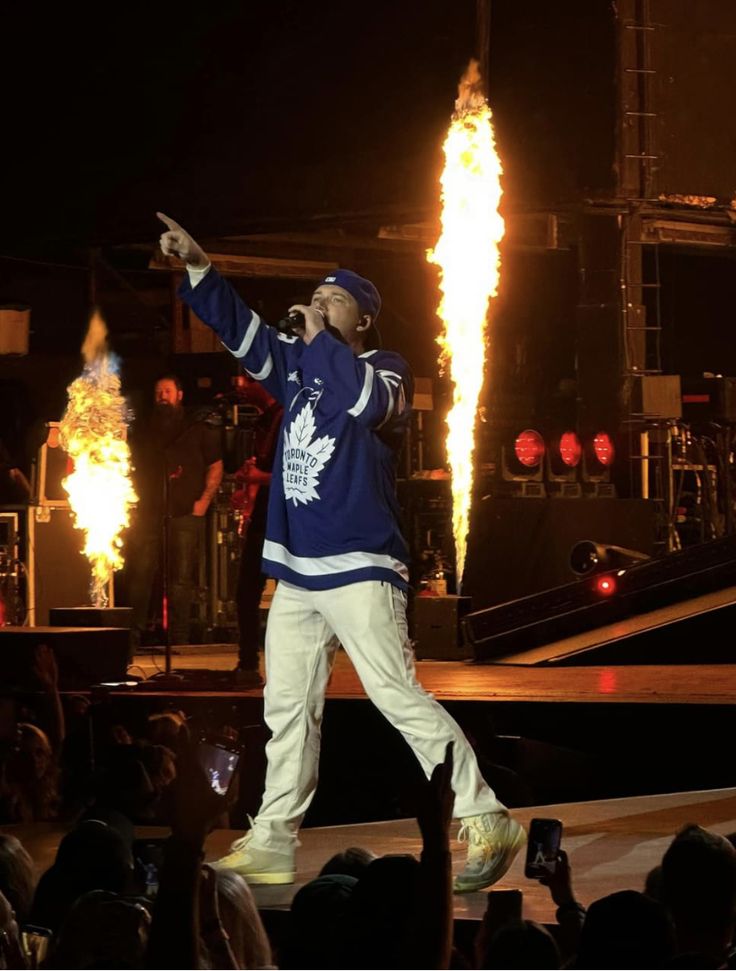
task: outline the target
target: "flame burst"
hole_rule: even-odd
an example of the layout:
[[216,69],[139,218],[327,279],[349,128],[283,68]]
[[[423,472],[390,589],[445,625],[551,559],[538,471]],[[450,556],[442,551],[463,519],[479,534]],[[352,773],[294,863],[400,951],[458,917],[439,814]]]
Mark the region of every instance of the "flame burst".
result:
[[106,326],[100,315],[94,314],[81,350],[85,361],[82,375],[68,387],[68,404],[60,425],[60,443],[73,461],[73,470],[62,482],[68,495],[76,527],[85,531],[84,553],[91,565],[91,599],[96,606],[108,606],[107,588],[113,573],[123,565],[121,532],[129,525],[130,508],[137,500],[130,477],[131,465],[127,434],[131,414],[122,395],[117,359],[108,351]]
[[448,432],[446,442],[448,460],[452,473],[453,519],[458,593],[464,571],[473,481],[474,436],[478,399],[483,384],[486,352],[486,323],[490,299],[497,294],[500,265],[499,243],[504,234],[504,222],[498,211],[502,191],[500,183],[502,168],[495,147],[491,110],[482,92],[478,62],[472,60],[460,83],[455,109],[444,145],[445,165],[441,178],[442,230],[435,249],[427,252],[427,259],[440,267],[440,301],[437,312],[443,323],[443,331],[437,340],[441,347],[440,366],[448,370],[453,386],[453,405],[447,417]]

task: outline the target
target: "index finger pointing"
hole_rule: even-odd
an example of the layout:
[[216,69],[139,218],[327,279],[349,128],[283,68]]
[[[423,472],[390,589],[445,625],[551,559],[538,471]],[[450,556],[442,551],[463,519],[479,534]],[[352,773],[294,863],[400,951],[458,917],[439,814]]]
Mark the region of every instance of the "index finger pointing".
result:
[[161,212],[156,212],[156,216],[167,226],[169,230],[174,231],[183,231],[182,227],[172,219]]

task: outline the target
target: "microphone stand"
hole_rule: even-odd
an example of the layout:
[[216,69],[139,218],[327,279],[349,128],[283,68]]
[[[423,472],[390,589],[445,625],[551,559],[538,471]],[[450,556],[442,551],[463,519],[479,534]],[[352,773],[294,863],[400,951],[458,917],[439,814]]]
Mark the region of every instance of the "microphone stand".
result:
[[170,477],[164,461],[164,510],[162,538],[162,622],[164,631],[165,659],[165,676],[170,679],[172,672],[172,653],[169,594],[170,558]]

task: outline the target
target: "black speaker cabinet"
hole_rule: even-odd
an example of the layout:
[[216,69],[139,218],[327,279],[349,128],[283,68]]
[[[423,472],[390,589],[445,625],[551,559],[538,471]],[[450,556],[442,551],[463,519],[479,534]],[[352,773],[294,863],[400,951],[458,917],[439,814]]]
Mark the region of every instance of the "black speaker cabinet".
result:
[[683,380],[682,400],[684,418],[690,422],[718,422],[722,421],[732,424],[736,423],[736,377],[715,377],[713,378],[687,378]]
[[72,607],[50,607],[49,612],[49,623],[51,627],[118,628],[130,629],[132,624],[132,608],[127,606],[104,607],[88,606],[76,606]]
[[427,597],[419,596],[415,598],[413,610],[413,628],[416,658],[421,659],[448,660],[461,660],[469,657],[471,653],[463,643],[460,627],[460,621],[463,615],[469,612],[472,600],[468,597],[447,595]]
[[125,680],[128,660],[129,630],[114,628],[58,628],[42,626],[32,627],[9,627],[0,627],[0,669],[2,676],[3,690],[36,690],[38,685],[33,674],[34,656],[37,646],[48,645],[55,655],[59,670],[59,682],[61,690],[83,690],[96,683]]
[[68,506],[30,506],[28,510],[27,533],[27,560],[28,604],[29,624],[34,625],[48,625],[50,607],[75,607],[89,602],[91,573],[89,563],[82,553],[83,543],[83,533],[74,527],[72,516]]

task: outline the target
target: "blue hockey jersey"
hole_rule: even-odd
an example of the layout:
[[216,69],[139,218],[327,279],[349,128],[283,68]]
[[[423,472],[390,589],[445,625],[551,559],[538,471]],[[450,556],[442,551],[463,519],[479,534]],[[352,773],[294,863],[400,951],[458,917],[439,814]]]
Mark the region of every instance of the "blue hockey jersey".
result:
[[178,295],[209,325],[251,376],[262,383],[285,407],[273,472],[263,557],[263,572],[308,589],[323,590],[365,580],[385,580],[405,590],[408,584],[408,550],[398,525],[399,511],[395,493],[396,460],[409,416],[413,387],[409,366],[399,355],[378,349],[355,356],[348,346],[325,330],[308,344],[268,326],[212,267],[195,286],[185,278]]

